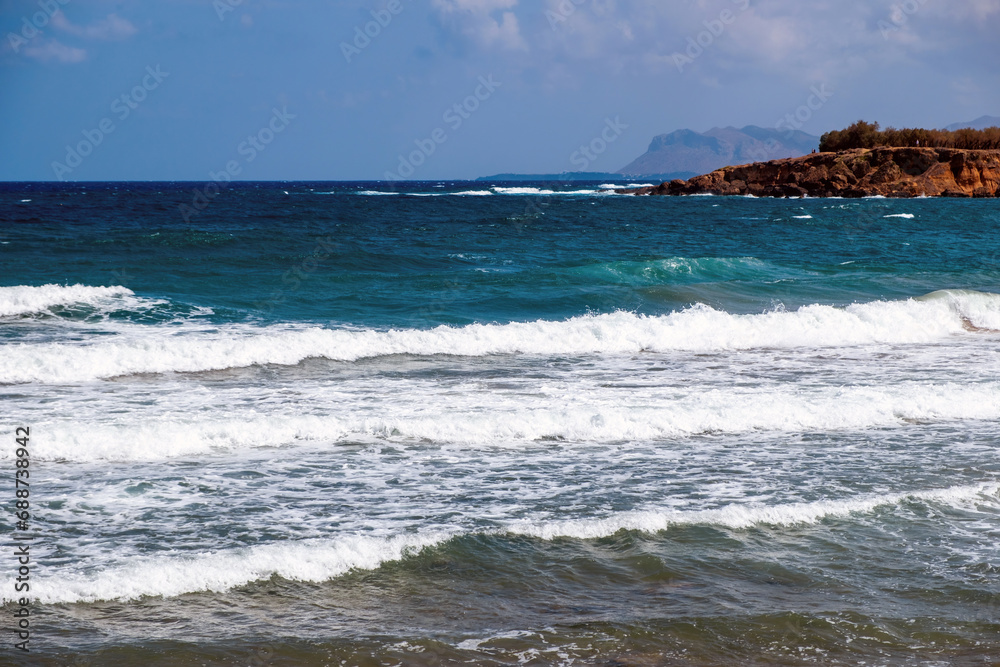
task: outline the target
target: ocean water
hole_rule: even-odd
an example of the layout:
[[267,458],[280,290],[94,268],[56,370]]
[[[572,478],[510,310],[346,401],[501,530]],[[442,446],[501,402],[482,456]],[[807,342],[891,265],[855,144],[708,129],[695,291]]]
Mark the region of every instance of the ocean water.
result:
[[196,202],[192,184],[5,184],[0,187],[0,392],[6,505],[12,505],[16,426],[31,428],[32,654],[13,651],[14,564],[5,561],[2,596],[9,633],[2,660],[15,664],[138,665],[731,665],[735,664],[998,665],[1000,658],[1000,211],[995,201],[625,197],[608,185],[449,183],[246,183]]

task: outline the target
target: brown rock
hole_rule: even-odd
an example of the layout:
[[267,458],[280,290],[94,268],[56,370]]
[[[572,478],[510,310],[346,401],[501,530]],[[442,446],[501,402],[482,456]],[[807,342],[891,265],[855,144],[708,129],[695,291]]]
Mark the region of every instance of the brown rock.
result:
[[855,197],[879,195],[890,197],[938,196],[957,197],[1000,197],[1000,151],[914,147],[859,149],[835,153],[819,153],[800,157],[728,167],[684,181],[676,180],[658,186],[619,191],[624,194],[687,195],[694,194],[748,195],[775,197],[828,196]]

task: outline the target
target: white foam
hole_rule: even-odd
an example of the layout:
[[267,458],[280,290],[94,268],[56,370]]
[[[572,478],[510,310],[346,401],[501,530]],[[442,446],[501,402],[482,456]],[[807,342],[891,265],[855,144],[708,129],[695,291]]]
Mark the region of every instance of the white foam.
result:
[[[355,193],[359,195],[370,196],[384,196],[399,195],[399,192],[388,192],[378,191],[366,190]],[[339,194],[336,192],[331,192],[329,193],[317,193],[320,194]]]
[[899,214],[891,214],[883,216],[885,218],[900,218],[911,219],[915,218],[915,214],[905,213]]
[[131,290],[120,286],[102,287],[75,284],[71,286],[48,284],[41,286],[20,286],[0,287],[0,317],[5,317],[41,313],[58,306],[88,306],[99,307],[113,305],[123,308],[132,308],[140,302]]
[[[221,592],[256,581],[266,580],[276,575],[295,581],[321,582],[337,577],[353,569],[374,569],[386,562],[400,559],[421,549],[447,540],[452,533],[431,532],[418,534],[387,537],[365,536],[347,536],[334,539],[270,544],[244,549],[202,553],[190,556],[174,555],[137,559],[124,564],[79,573],[33,577],[32,587],[33,599],[42,604],[91,602],[102,600],[134,600],[146,596],[172,597],[195,592]],[[4,591],[5,603],[14,594]],[[14,590],[12,583],[5,589]]]
[[678,280],[713,281],[758,278],[770,279],[778,275],[787,276],[793,272],[786,268],[769,263],[753,257],[705,257],[701,258],[670,257],[656,260],[606,262],[571,268],[567,271],[594,274],[603,281],[624,282],[631,284],[648,284],[657,285]]
[[659,184],[647,183],[630,183],[626,184],[602,184],[598,188],[611,190],[648,187],[654,187]]
[[935,490],[879,495],[854,499],[832,500],[771,506],[759,505],[732,505],[717,509],[689,511],[640,511],[619,513],[606,518],[542,522],[521,521],[508,526],[508,532],[549,540],[560,538],[595,539],[611,536],[622,530],[657,533],[679,525],[715,525],[735,529],[745,529],[757,526],[789,526],[818,523],[826,518],[868,513],[880,507],[896,505],[906,501],[928,501],[955,507],[967,507],[992,495],[991,502],[996,502],[1000,484],[978,484]]
[[967,326],[1000,331],[1000,295],[958,290],[936,292],[918,299],[856,304],[841,308],[814,304],[797,310],[738,315],[699,305],[664,316],[646,316],[625,312],[575,317],[564,321],[543,321],[451,327],[442,326],[429,330],[360,330],[283,327],[232,327],[197,332],[161,327],[143,327],[139,335],[114,337],[78,343],[44,343],[3,346],[0,358],[0,383],[46,382],[75,382],[140,373],[191,372],[267,364],[294,365],[312,356],[344,361],[398,354],[478,356],[509,354],[550,355],[581,354],[633,354],[641,352],[712,352],[766,348],[846,346],[880,343],[924,343],[967,332]]
[[409,196],[416,197],[440,197],[463,196],[494,196],[494,191],[474,191],[450,192],[422,193],[413,192],[405,193]]
[[809,215],[802,215],[798,216],[791,216],[795,219],[813,219],[813,216]]
[[[319,395],[302,398],[304,403],[314,404],[319,413],[262,413],[244,409],[212,407],[207,418],[180,404],[168,415],[111,416],[115,422],[39,421],[32,426],[33,457],[41,461],[133,461],[162,460],[256,448],[299,446],[312,443],[391,441],[444,443],[477,446],[513,446],[556,438],[568,442],[610,443],[659,441],[709,433],[798,432],[895,427],[904,427],[914,422],[1000,419],[1000,384],[905,384],[882,387],[825,387],[810,389],[780,386],[749,389],[727,388],[708,390],[696,385],[685,391],[654,386],[633,391],[627,400],[613,387],[588,386],[585,395],[570,401],[568,385],[555,385],[526,394],[472,393],[459,397],[452,391],[410,385],[382,391],[387,395],[374,407],[365,387],[345,387],[329,404]],[[13,451],[0,450],[0,460],[13,456]]]
[[497,194],[514,195],[552,195],[557,194],[555,191],[546,189],[541,189],[534,187],[504,187],[494,186],[493,189]]
[[[52,574],[43,570],[32,582],[33,599],[42,604],[67,604],[114,600],[126,601],[149,597],[170,597],[199,592],[219,593],[276,576],[294,581],[319,582],[331,580],[353,570],[371,570],[460,536],[474,534],[527,536],[547,540],[562,538],[599,539],[626,530],[656,533],[681,525],[713,525],[739,530],[760,526],[791,526],[817,524],[825,519],[870,513],[879,508],[911,502],[928,502],[971,511],[983,503],[996,504],[1000,485],[985,483],[950,488],[776,505],[732,505],[710,510],[655,510],[620,512],[606,517],[548,521],[526,520],[507,522],[497,528],[432,530],[394,535],[347,535],[325,539],[277,542],[248,548],[134,558],[101,566],[86,566],[74,572]],[[5,604],[17,595],[10,577],[0,597]]]

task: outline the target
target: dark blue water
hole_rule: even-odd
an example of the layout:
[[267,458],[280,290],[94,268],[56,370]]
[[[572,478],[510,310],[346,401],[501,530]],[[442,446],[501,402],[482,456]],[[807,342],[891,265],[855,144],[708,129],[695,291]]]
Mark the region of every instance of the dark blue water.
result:
[[[5,239],[18,244],[17,254],[4,254],[4,284],[124,284],[135,291],[224,310],[224,318],[327,322],[382,327],[566,318],[590,312],[613,312],[621,308],[662,315],[696,301],[757,313],[779,300],[789,308],[812,303],[847,304],[855,301],[907,298],[943,288],[997,289],[1000,278],[997,206],[992,202],[932,200],[764,200],[697,197],[665,198],[577,195],[412,196],[482,190],[483,184],[422,184],[391,196],[357,196],[358,191],[379,191],[379,184],[254,184],[231,186],[186,224],[178,207],[192,203],[189,186],[93,184],[4,193]],[[662,264],[672,259],[722,259],[689,270]],[[435,302],[436,312],[419,312],[416,302]],[[725,262],[745,258],[760,262],[734,266]],[[561,191],[587,191],[587,186],[561,187]],[[913,219],[885,217],[909,214]]]
[[[1000,659],[1000,463],[996,455],[1000,406],[1000,207],[988,200],[792,199],[630,197],[601,183],[242,183],[198,204],[191,184],[4,184],[0,189],[0,389],[9,439],[17,425],[32,427],[36,656],[83,664],[442,664],[991,664]],[[3,597],[12,610],[13,580]]]

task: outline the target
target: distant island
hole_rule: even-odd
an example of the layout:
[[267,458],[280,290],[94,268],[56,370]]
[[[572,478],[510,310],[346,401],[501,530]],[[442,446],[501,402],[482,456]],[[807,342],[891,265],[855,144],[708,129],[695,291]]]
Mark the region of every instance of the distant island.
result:
[[699,172],[675,172],[648,174],[637,176],[627,176],[620,173],[600,172],[563,172],[550,174],[528,174],[504,173],[477,178],[476,182],[595,182],[599,181],[616,183],[629,181],[636,182],[637,180],[651,182],[690,178],[696,176]]
[[655,182],[690,178],[728,165],[805,155],[817,148],[820,138],[800,131],[788,131],[749,125],[739,129],[732,127],[717,127],[702,133],[685,128],[653,137],[646,152],[616,172],[567,172],[555,174],[531,174],[503,173],[476,179],[480,181],[502,182],[507,181],[529,181],[558,182],[562,181]]
[[[681,194],[700,193],[751,194],[766,196],[824,196],[863,196],[874,193],[889,196],[997,196],[988,155],[969,155],[971,165],[983,164],[977,178],[970,172],[950,182],[943,175],[931,173],[931,165],[951,163],[954,155],[941,153],[914,161],[902,155],[890,157],[884,151],[858,161],[857,156],[843,156],[831,164],[827,154],[894,148],[925,148],[984,151],[1000,151],[1000,117],[984,115],[976,120],[948,125],[942,130],[880,128],[878,124],[859,121],[846,129],[815,136],[799,131],[754,126],[714,128],[704,132],[682,129],[653,137],[646,152],[616,172],[568,172],[544,174],[501,173],[476,179],[483,182],[558,182],[659,183],[663,185],[620,191],[626,194]],[[772,163],[785,165],[776,169],[747,173],[745,167]],[[889,161],[897,166],[901,177],[893,179]],[[918,165],[926,165],[926,180],[917,178],[925,174]],[[843,173],[844,182],[836,178],[836,173]]]
[[619,173],[633,176],[675,172],[690,172],[689,177],[679,176],[675,178],[688,178],[730,165],[801,156],[809,153],[817,148],[820,138],[800,131],[768,128],[749,125],[738,129],[734,127],[716,128],[700,133],[687,129],[683,129],[654,137],[645,153],[621,169]]
[[872,196],[901,197],[933,196],[954,197],[1000,197],[1000,127],[935,130],[880,128],[878,124],[859,121],[846,129],[827,133],[820,139],[819,152],[804,156],[726,167],[687,180],[675,179],[657,186],[619,191],[624,194],[647,195],[689,195],[693,194],[748,195],[768,197],[857,197]]

